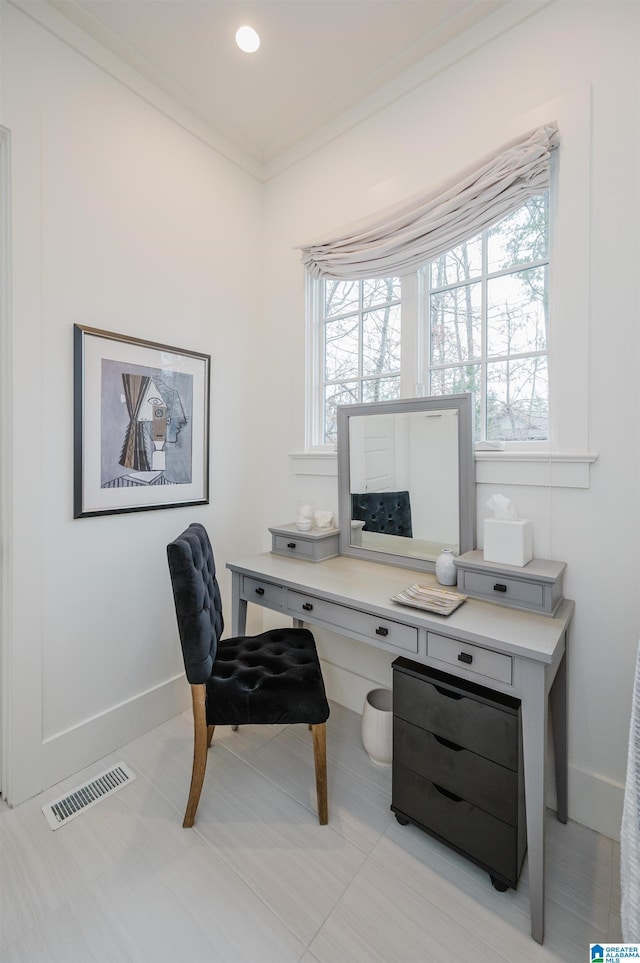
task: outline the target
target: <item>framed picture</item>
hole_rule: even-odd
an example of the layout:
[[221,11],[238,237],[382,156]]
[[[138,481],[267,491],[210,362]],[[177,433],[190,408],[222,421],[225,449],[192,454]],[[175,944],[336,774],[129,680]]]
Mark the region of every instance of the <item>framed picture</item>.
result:
[[203,504],[209,502],[209,398],[210,356],[203,354],[79,325],[74,325],[74,518]]

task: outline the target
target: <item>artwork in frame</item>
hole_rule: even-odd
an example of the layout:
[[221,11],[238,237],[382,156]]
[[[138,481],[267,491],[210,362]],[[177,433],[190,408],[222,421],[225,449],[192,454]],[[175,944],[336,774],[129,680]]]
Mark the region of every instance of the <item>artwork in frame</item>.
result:
[[74,518],[203,504],[209,502],[209,398],[210,356],[204,354],[80,325],[74,325]]

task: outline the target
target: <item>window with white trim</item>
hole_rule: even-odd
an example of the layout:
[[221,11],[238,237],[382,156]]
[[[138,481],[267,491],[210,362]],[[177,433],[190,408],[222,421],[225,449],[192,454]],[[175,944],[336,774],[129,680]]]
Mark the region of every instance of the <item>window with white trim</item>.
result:
[[336,406],[419,394],[448,394],[472,391],[475,399],[475,439],[514,443],[547,441],[549,437],[548,327],[549,283],[549,191],[545,190],[493,225],[403,278],[352,280],[308,280],[315,290],[311,300],[310,332],[316,360],[309,392],[315,436],[310,439],[312,447],[336,445]]

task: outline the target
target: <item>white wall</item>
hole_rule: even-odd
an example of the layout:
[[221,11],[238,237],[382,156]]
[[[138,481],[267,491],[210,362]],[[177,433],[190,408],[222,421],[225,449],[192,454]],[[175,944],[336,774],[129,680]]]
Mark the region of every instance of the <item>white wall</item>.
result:
[[[192,519],[203,520],[214,536],[219,562],[269,545],[267,525],[291,520],[299,498],[337,510],[336,478],[296,475],[288,454],[304,444],[304,278],[294,246],[441,180],[535,123],[545,103],[590,102],[591,153],[585,157],[587,230],[575,231],[569,250],[586,250],[589,302],[568,278],[577,271],[565,246],[557,293],[563,308],[554,323],[582,323],[581,345],[588,346],[588,415],[585,434],[573,446],[599,452],[588,489],[519,486],[505,491],[534,522],[536,553],[568,561],[566,590],[578,606],[570,643],[570,816],[609,834],[617,836],[625,765],[630,696],[638,633],[638,473],[636,359],[638,354],[637,233],[638,4],[610,2],[555,2],[286,170],[263,187],[12,6],[1,3],[0,122],[11,130],[13,231],[13,411],[1,414],[13,432],[14,518],[4,520],[3,547],[12,553],[11,615],[14,692],[8,722],[24,751],[13,756],[12,784],[15,803],[162,720],[185,703],[164,552],[166,542]],[[76,322],[212,353],[211,506],[72,521],[72,324]],[[390,682],[390,657],[353,641],[320,636],[330,694],[358,710],[371,682]],[[560,378],[568,401],[580,398],[580,370],[561,358]],[[479,517],[492,486],[478,485]]]
[[[204,521],[214,538],[219,565],[232,556],[257,550],[261,545],[260,460],[256,458],[255,385],[261,305],[260,279],[248,285],[245,264],[259,263],[261,232],[261,185],[13,7],[3,4],[1,123],[11,131],[13,232],[13,517],[3,536],[13,562],[11,657],[15,682],[8,721],[13,742],[26,750],[12,753],[11,792],[16,803],[188,706],[166,560],[165,544],[193,520]],[[211,505],[72,520],[73,324],[78,323],[211,354]],[[223,567],[221,574],[225,593],[230,583]]]
[[[565,447],[599,452],[587,489],[478,485],[479,520],[492,490],[501,490],[515,501],[521,515],[533,518],[536,555],[567,560],[566,594],[577,602],[569,649],[569,702],[570,816],[609,835],[618,836],[625,768],[631,688],[638,634],[638,470],[637,419],[638,295],[637,291],[638,81],[638,4],[610,2],[555,2],[274,178],[266,187],[266,308],[271,350],[266,359],[271,381],[289,380],[293,396],[273,398],[275,431],[266,444],[272,469],[264,494],[264,525],[291,517],[299,493],[335,508],[338,502],[334,478],[295,475],[288,452],[304,447],[304,290],[296,246],[438,182],[533,125],[530,119],[561,105],[568,147],[572,134],[571,103],[590,103],[591,156],[584,156],[586,239],[581,228],[566,238],[555,281],[561,311],[551,324],[577,324],[588,367],[588,411],[583,431],[562,440]],[[358,710],[372,682],[390,683],[389,656],[353,642],[321,634],[325,671],[331,695]],[[569,403],[580,396],[581,367],[561,360],[561,370],[554,370]],[[568,282],[577,270],[572,253],[584,250],[588,260],[579,289]],[[559,192],[566,224],[569,187],[561,169]]]

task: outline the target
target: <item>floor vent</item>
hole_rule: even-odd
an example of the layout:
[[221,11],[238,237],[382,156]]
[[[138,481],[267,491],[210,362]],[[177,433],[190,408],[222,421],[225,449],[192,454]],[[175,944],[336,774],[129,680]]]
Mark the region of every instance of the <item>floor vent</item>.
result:
[[95,805],[137,778],[136,776],[124,763],[120,762],[110,769],[102,773],[63,796],[46,804],[42,810],[51,828],[55,830],[64,825],[87,809]]

